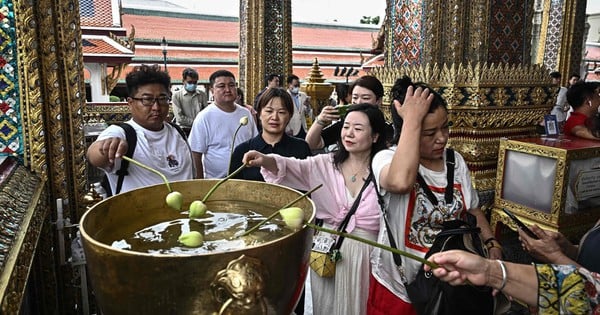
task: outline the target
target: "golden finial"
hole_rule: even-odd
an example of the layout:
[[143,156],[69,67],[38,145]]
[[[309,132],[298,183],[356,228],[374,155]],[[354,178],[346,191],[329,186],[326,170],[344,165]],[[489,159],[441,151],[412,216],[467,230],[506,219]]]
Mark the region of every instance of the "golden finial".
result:
[[323,78],[323,75],[320,69],[319,63],[317,58],[315,58],[313,63],[312,68],[307,79],[307,83],[321,83],[325,82],[325,78]]

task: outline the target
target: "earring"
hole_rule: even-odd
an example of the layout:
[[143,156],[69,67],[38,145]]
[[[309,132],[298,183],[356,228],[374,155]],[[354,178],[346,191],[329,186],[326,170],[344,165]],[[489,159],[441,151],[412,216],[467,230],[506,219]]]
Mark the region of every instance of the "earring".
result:
[[592,102],[590,101],[588,101],[589,105],[589,107],[592,107]]

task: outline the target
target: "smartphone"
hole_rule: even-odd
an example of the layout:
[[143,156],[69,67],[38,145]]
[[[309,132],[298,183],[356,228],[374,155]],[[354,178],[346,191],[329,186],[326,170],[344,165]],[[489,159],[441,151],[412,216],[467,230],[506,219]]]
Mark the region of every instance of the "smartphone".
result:
[[539,237],[535,234],[520,220],[511,212],[508,210],[504,208],[502,208],[502,209],[513,222],[530,237],[534,239],[539,239]]

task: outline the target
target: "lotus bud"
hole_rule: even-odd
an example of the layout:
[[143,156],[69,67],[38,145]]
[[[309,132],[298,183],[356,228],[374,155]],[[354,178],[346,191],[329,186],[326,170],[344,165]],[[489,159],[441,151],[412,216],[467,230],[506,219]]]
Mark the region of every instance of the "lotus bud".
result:
[[206,213],[207,207],[204,202],[203,202],[199,200],[194,200],[191,204],[189,208],[189,218],[198,218],[202,216]]
[[174,191],[173,191],[166,196],[166,202],[168,206],[176,210],[181,210],[181,209],[183,202],[183,196],[180,192]]
[[301,228],[304,220],[304,212],[301,208],[297,207],[289,207],[291,208],[287,208],[279,210],[279,212],[285,223],[288,227],[293,229],[297,229]]
[[190,247],[199,247],[203,242],[203,237],[201,233],[196,231],[190,231],[192,232],[182,233],[177,240],[185,246]]
[[240,122],[239,120],[240,125],[244,126],[248,124],[248,117],[246,116],[242,116],[244,117],[240,118]]

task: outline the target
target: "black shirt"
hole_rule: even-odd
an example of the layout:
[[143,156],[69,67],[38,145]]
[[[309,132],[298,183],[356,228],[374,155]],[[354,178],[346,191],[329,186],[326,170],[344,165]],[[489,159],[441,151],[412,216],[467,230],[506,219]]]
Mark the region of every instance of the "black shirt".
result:
[[[261,134],[237,146],[233,152],[231,164],[229,171],[230,174],[242,165],[242,159],[245,153],[251,150],[255,150],[265,154],[274,153],[286,157],[294,157],[300,159],[304,159],[307,157],[312,155],[309,146],[304,140],[289,136],[284,133],[281,140],[273,146],[265,142]],[[260,181],[264,181],[263,177],[260,173],[260,167],[247,167],[233,178]]]

